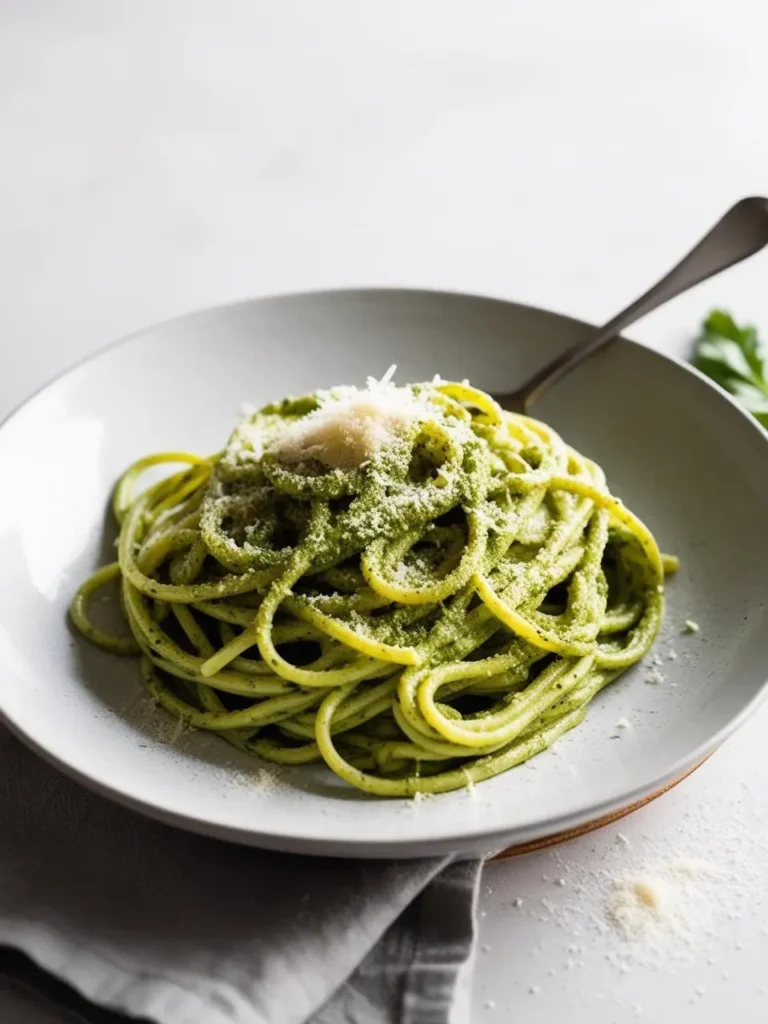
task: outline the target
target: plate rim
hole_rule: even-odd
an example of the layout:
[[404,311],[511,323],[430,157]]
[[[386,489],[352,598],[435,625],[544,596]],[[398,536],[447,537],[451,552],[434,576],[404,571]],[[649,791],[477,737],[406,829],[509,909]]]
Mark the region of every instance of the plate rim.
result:
[[[755,713],[768,697],[768,670],[765,678],[749,701],[714,734],[649,781],[598,802],[587,800],[561,816],[537,818],[523,826],[484,828],[479,824],[461,832],[434,838],[403,837],[384,840],[359,838],[353,841],[253,829],[216,823],[155,804],[150,797],[139,798],[87,773],[46,748],[6,713],[0,692],[0,722],[39,757],[86,788],[117,803],[157,821],[203,835],[265,849],[323,856],[377,858],[382,857],[404,858],[474,849],[496,850],[511,839],[516,845],[564,832],[637,802],[685,773],[714,752]],[[0,421],[0,432],[38,397],[73,374],[144,335],[171,325],[266,302],[319,298],[420,296],[431,299],[466,300],[491,303],[566,322],[581,329],[596,329],[590,322],[547,308],[496,295],[426,287],[365,285],[348,287],[307,289],[258,295],[199,308],[152,323],[114,340],[63,368],[21,401]],[[621,334],[619,342],[642,350],[660,362],[669,363],[698,380],[733,408],[763,442],[768,442],[768,432],[726,392],[686,361]]]

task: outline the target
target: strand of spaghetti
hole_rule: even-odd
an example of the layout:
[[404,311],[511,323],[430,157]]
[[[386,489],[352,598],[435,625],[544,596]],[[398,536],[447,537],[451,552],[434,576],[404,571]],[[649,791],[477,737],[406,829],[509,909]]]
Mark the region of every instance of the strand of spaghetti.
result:
[[304,603],[299,599],[292,599],[288,596],[285,600],[285,607],[300,619],[314,626],[325,634],[342,643],[352,650],[357,651],[369,658],[404,665],[417,665],[422,661],[418,650],[411,646],[401,646],[384,643],[361,633],[354,623],[349,624],[321,612],[316,608]]
[[448,598],[467,583],[484,558],[488,535],[488,523],[477,510],[470,510],[467,515],[468,525],[468,539],[460,561],[456,568],[442,579],[419,587],[405,587],[386,577],[383,568],[387,543],[382,540],[373,542],[366,550],[361,559],[361,567],[365,580],[376,593],[392,602],[403,604],[435,604]]
[[643,548],[659,584],[664,580],[664,566],[661,554],[654,537],[640,519],[636,516],[618,499],[582,481],[567,477],[553,477],[549,485],[554,489],[563,490],[589,498],[597,506],[607,509],[613,519],[621,523],[635,535]]
[[200,711],[176,695],[158,676],[150,660],[145,657],[142,662],[145,683],[152,697],[164,708],[174,714],[187,726],[212,730],[251,729],[273,724],[315,705],[322,699],[322,693],[318,691],[312,694],[292,693],[267,698],[247,709],[220,713]]
[[116,520],[120,524],[132,502],[132,495],[137,479],[148,469],[159,464],[170,463],[186,463],[192,465],[200,465],[208,460],[201,457],[187,452],[164,452],[150,455],[142,458],[133,463],[121,476],[114,490],[112,508]]
[[159,582],[140,571],[136,563],[134,551],[141,536],[140,528],[142,517],[148,509],[148,499],[143,495],[130,508],[124,521],[119,540],[119,561],[121,572],[137,590],[149,597],[168,602],[190,603],[244,594],[259,588],[274,579],[275,572],[271,570],[245,572],[240,575],[230,575],[214,582],[179,586]]
[[95,572],[82,583],[76,592],[69,609],[70,615],[77,628],[92,642],[117,654],[134,655],[139,653],[140,648],[134,636],[120,636],[108,634],[98,628],[91,622],[88,612],[88,605],[94,594],[109,583],[120,577],[120,564],[116,562],[102,567]]
[[346,695],[343,688],[328,695],[319,708],[316,721],[316,742],[324,760],[335,773],[350,784],[374,796],[395,797],[413,797],[416,793],[434,794],[467,787],[468,783],[480,782],[531,758],[548,747],[567,731],[580,723],[585,715],[584,709],[577,709],[543,728],[535,735],[510,745],[495,753],[483,756],[474,761],[432,776],[410,776],[403,779],[386,779],[361,771],[340,755],[334,743],[330,726],[336,708]]
[[493,615],[511,631],[532,645],[546,651],[557,653],[564,657],[580,657],[590,654],[594,649],[594,644],[590,643],[570,642],[563,640],[554,633],[534,624],[524,616],[508,606],[497,594],[487,579],[477,574],[473,579],[478,595]]
[[593,655],[573,661],[564,659],[549,666],[524,691],[514,693],[510,701],[479,719],[451,720],[437,705],[434,698],[436,682],[428,677],[421,682],[416,693],[418,705],[426,722],[444,738],[455,743],[471,746],[476,743],[478,734],[484,742],[508,742],[514,739],[521,733],[542,713],[575,686],[589,671],[593,663]]

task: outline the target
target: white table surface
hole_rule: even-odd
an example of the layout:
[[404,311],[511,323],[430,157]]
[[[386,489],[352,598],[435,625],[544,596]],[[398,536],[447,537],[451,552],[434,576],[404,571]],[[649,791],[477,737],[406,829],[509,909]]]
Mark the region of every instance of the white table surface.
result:
[[[61,369],[134,328],[202,306],[256,294],[354,283],[422,285],[497,294],[600,321],[665,269],[736,197],[768,190],[766,7],[764,1],[649,0],[611,4],[603,0],[465,0],[280,0],[5,0],[0,13],[0,416]],[[504,1020],[606,1024],[645,1017],[662,1023],[737,1020],[742,1024],[768,1020],[766,899],[768,892],[767,708],[680,788],[618,825],[576,841],[557,854],[541,853],[488,868],[483,899],[473,1024]],[[717,862],[724,834],[735,834],[746,888],[736,909],[719,908],[709,935],[696,936],[686,963],[616,963],[617,934],[580,925],[567,911],[570,887],[554,887],[553,877],[590,877],[596,919],[602,918],[620,830],[632,842],[625,856],[642,865],[680,843]],[[722,304],[768,328],[768,257],[755,259],[645,320],[633,334],[678,355],[709,305]]]

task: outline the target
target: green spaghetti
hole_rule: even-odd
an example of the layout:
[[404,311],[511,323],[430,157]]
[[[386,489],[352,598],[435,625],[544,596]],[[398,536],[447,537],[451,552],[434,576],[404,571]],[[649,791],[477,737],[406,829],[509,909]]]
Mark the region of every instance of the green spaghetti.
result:
[[[662,622],[665,574],[677,567],[674,559],[662,556],[650,531],[608,490],[603,472],[540,422],[504,411],[486,394],[465,384],[436,381],[397,388],[387,380],[290,399],[244,416],[222,453],[204,458],[178,451],[149,456],[131,466],[117,484],[112,507],[120,529],[117,561],[100,569],[78,589],[70,614],[86,638],[117,654],[140,655],[144,682],[153,700],[190,728],[211,730],[245,752],[285,766],[324,761],[340,778],[375,796],[400,797],[449,791],[489,778],[541,752],[583,719],[590,699],[648,651]],[[129,635],[115,636],[98,629],[88,615],[93,593],[117,580]],[[137,493],[142,473],[166,462],[183,467]]]

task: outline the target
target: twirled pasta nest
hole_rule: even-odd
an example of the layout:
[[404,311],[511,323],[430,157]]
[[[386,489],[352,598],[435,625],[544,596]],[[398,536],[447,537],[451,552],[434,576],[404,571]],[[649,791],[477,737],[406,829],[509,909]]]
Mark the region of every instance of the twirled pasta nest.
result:
[[[372,795],[398,797],[452,790],[498,774],[543,750],[582,720],[594,694],[648,652],[662,621],[664,577],[677,563],[661,554],[651,533],[607,488],[603,471],[539,421],[505,412],[487,395],[464,384],[437,382],[396,389],[410,402],[411,416],[359,465],[329,465],[313,456],[286,458],[280,442],[339,397],[332,392],[283,401],[244,418],[223,452],[206,459],[178,451],[150,456],[131,465],[116,487],[113,510],[120,527],[118,562],[101,568],[80,588],[70,609],[75,623],[90,640],[118,654],[140,654],[144,680],[154,700],[189,727],[212,730],[245,752],[288,766],[323,760],[337,775]],[[130,636],[111,636],[92,625],[87,604],[95,590],[118,578]],[[140,474],[160,462],[188,465],[134,497]]]

